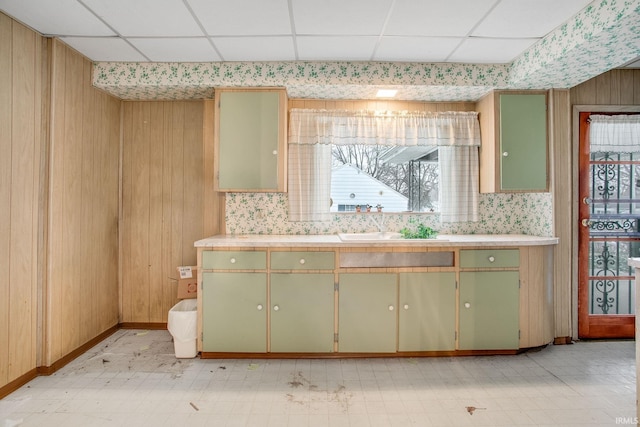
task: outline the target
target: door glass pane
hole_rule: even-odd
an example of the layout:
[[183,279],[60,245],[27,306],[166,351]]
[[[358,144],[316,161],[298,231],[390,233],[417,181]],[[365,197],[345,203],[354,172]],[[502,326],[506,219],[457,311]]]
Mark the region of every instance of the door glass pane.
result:
[[602,315],[621,314],[634,314],[635,289],[634,272],[628,264],[628,257],[640,257],[640,153],[604,153],[591,153],[590,162],[590,198],[588,202],[590,207],[589,238],[589,313]]

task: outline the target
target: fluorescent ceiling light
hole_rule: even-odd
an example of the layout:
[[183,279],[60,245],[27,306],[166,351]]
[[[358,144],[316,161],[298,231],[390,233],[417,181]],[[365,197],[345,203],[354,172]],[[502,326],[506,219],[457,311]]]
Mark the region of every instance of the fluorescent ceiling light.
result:
[[391,98],[395,96],[397,92],[397,90],[391,89],[379,89],[377,92],[376,97],[387,98]]

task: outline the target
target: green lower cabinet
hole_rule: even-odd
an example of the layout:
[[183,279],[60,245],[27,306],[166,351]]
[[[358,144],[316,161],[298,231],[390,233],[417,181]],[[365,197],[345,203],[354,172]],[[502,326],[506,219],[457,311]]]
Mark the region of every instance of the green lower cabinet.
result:
[[456,293],[456,284],[455,273],[451,272],[443,273],[399,273],[399,351],[442,351],[455,350],[456,313],[455,309]]
[[459,350],[486,350],[519,349],[519,273],[515,271],[485,271],[481,272],[460,272],[459,343]]
[[207,352],[258,352],[263,353],[267,351],[267,273],[203,273],[202,306],[202,351]]
[[332,352],[334,341],[334,273],[308,274],[271,273],[271,352]]
[[375,353],[396,352],[397,306],[397,275],[389,273],[346,273],[340,275],[339,284],[339,331],[338,346],[339,352],[345,353],[354,352]]

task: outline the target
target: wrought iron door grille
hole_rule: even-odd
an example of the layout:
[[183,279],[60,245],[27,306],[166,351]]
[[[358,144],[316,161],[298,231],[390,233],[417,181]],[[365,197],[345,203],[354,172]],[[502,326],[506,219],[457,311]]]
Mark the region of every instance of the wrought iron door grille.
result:
[[591,190],[590,199],[584,202],[589,203],[589,310],[590,314],[635,314],[635,286],[633,272],[627,261],[629,257],[640,256],[640,153],[591,153],[590,170]]

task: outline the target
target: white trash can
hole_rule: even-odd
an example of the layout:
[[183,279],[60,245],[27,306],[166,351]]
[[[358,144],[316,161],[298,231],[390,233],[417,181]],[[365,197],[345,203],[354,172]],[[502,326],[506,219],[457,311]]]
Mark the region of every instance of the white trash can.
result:
[[175,354],[176,358],[194,358],[197,354],[197,347],[196,343],[197,335],[197,299],[183,299],[171,308],[168,314],[168,329],[173,338]]

